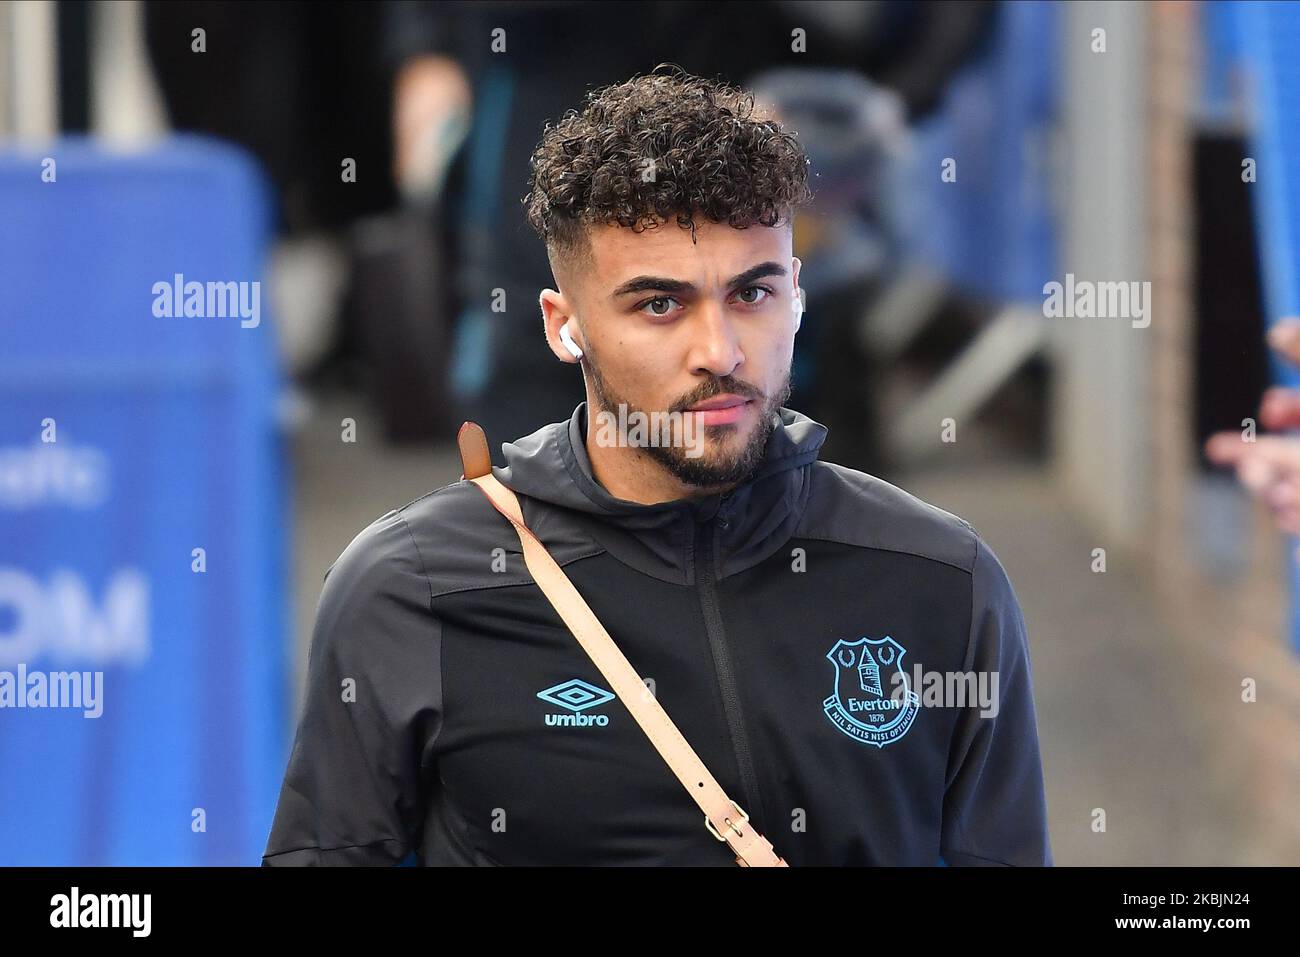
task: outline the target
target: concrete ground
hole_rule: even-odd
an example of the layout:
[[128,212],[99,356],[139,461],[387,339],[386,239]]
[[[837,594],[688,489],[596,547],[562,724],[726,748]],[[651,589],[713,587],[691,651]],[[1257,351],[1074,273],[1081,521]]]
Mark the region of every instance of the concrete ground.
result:
[[[1232,659],[1231,646],[1181,630],[1166,619],[1143,572],[1112,552],[1105,575],[1091,572],[1091,551],[1097,545],[1063,505],[1049,477],[1041,467],[978,464],[896,478],[896,484],[972,522],[1003,562],[1021,601],[1028,629],[1054,851],[1059,865],[1300,865],[1300,694],[1300,663],[1288,653],[1268,651],[1261,689],[1283,691],[1256,705],[1241,704],[1242,663]],[[452,447],[397,449],[384,445],[378,417],[360,400],[335,397],[318,404],[294,443],[297,495],[295,551],[297,637],[301,675],[323,574],[354,535],[380,515],[460,476],[459,462]],[[356,419],[356,442],[341,441],[343,417]],[[1093,827],[1104,811],[1105,831]]]

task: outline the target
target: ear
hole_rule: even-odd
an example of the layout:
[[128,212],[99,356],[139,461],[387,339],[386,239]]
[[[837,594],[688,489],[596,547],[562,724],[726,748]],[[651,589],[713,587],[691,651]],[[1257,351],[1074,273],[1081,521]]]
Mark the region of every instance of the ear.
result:
[[559,330],[569,322],[568,332],[580,349],[582,344],[580,334],[575,335],[576,319],[566,298],[560,293],[552,289],[544,289],[539,296],[539,303],[543,317],[545,334],[548,346],[556,357],[566,363],[576,363],[580,360],[565,346]]
[[801,267],[801,260],[797,257],[792,257],[793,272],[792,276],[793,292],[794,328],[797,333],[801,325],[802,315],[805,309],[803,298],[803,291],[799,284],[799,275]]
[[799,274],[802,263],[797,257],[792,257],[793,272],[792,276],[793,290],[794,331],[797,333],[801,325],[802,317],[805,308],[803,298],[803,291],[799,284]]

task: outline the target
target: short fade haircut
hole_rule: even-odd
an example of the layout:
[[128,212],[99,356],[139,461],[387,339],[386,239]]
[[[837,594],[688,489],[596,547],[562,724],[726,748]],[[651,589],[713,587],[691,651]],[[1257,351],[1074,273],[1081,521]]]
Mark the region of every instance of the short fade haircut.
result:
[[523,200],[529,222],[545,242],[553,272],[591,262],[590,226],[616,224],[639,232],[675,217],[679,227],[690,228],[695,242],[696,217],[738,228],[779,225],[813,198],[808,186],[809,160],[796,135],[765,114],[755,112],[753,94],[719,82],[690,75],[670,64],[660,64],[649,74],[589,92],[582,113],[571,109],[554,125],[548,122],[530,161],[529,191]]

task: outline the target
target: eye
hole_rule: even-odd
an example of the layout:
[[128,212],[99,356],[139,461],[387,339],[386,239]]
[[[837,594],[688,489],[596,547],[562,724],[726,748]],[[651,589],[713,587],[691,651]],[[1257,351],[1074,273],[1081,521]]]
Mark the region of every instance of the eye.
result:
[[746,288],[740,293],[741,297],[750,292],[758,293],[760,292],[764,294],[763,298],[751,299],[742,299],[741,301],[748,305],[756,305],[763,302],[773,294],[771,289],[767,287],[758,285],[754,285]]
[[[652,306],[657,303],[664,303],[677,302],[673,297],[664,296],[645,301],[637,307],[637,311],[642,311]],[[644,314],[653,318],[665,318],[671,314],[667,311],[657,311],[653,309],[649,312]]]

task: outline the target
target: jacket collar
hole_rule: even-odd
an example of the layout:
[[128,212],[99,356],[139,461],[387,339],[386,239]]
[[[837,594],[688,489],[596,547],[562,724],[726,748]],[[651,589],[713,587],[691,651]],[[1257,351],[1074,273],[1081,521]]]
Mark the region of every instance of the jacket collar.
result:
[[[594,477],[586,449],[587,403],[583,401],[566,422],[551,423],[528,436],[503,446],[507,467],[494,470],[500,480],[517,493],[561,510],[565,525],[574,525],[623,562],[664,581],[691,585],[695,579],[695,543],[698,531],[715,534],[716,574],[720,578],[735,574],[761,562],[790,538],[802,514],[809,491],[812,467],[828,429],[801,413],[784,407],[774,413],[779,420],[769,439],[762,462],[750,478],[729,491],[704,497],[647,505],[613,497]],[[543,533],[530,509],[528,519],[540,537]]]

